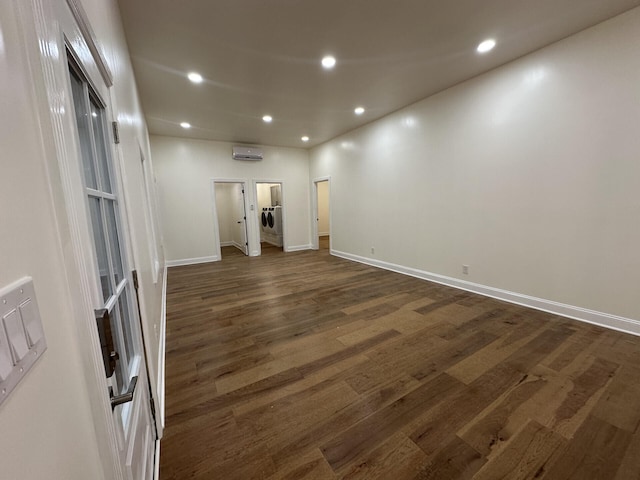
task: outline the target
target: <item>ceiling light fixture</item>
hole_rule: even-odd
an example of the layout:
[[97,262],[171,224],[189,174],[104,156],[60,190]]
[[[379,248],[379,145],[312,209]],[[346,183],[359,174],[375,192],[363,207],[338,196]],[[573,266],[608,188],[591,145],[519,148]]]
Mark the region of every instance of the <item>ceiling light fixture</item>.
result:
[[301,139],[304,142],[308,142],[310,138],[307,136],[302,136]]
[[262,118],[265,123],[271,123],[273,119],[270,115],[264,115]]
[[362,107],[358,107],[354,109],[354,113],[357,115],[362,115],[365,111],[366,110]]
[[187,129],[191,128],[191,127],[190,123],[186,122],[181,122],[180,125],[182,128]]
[[486,53],[490,51],[495,47],[496,43],[496,41],[492,39],[487,39],[479,44],[477,48],[477,52],[480,53]]
[[190,72],[187,76],[190,81],[194,83],[201,83],[203,82],[203,78],[199,73],[195,72]]
[[335,57],[331,56],[324,56],[321,61],[323,68],[327,69],[331,69],[335,66],[336,62],[336,61]]

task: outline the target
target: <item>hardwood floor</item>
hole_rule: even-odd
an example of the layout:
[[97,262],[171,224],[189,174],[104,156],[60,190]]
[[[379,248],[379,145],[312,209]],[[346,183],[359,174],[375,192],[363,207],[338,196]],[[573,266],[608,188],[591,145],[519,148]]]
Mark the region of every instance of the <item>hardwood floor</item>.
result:
[[332,257],[324,250],[312,252],[265,251],[262,257],[224,256],[222,262],[169,269],[167,305],[166,428],[161,445],[161,479],[350,479],[608,479],[640,479],[640,338]]

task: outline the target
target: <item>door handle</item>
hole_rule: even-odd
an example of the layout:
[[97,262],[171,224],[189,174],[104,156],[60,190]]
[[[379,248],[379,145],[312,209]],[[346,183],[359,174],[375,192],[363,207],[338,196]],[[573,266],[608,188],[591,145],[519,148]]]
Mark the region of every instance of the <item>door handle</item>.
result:
[[116,368],[116,363],[119,358],[118,354],[115,350],[113,338],[111,330],[111,323],[108,310],[103,308],[95,310],[95,316],[100,342],[102,357],[107,379],[112,376]]
[[130,402],[133,400],[138,379],[138,376],[134,376],[131,380],[129,386],[127,390],[124,394],[115,396],[111,395],[111,401],[112,411],[117,406],[126,403]]

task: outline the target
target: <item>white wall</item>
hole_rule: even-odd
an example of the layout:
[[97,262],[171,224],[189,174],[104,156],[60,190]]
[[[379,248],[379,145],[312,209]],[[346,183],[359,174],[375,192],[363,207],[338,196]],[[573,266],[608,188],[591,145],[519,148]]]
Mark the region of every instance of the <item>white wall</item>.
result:
[[[637,129],[640,122],[640,7],[627,13],[392,114],[311,150],[311,178],[331,175],[333,248],[366,261],[384,262],[623,317],[640,320],[638,289],[640,282],[640,136]],[[640,324],[626,323],[626,327],[640,333]],[[461,275],[462,263],[470,266],[470,275]]]
[[263,208],[271,206],[271,184],[267,183],[258,183],[256,186],[257,197],[256,201],[258,209],[257,211],[261,212]]
[[330,226],[329,221],[329,181],[322,181],[317,183],[317,187],[318,229],[318,235],[320,236],[329,235]]
[[[216,249],[211,202],[211,179],[234,179],[246,181],[250,204],[256,205],[253,181],[282,182],[285,219],[284,226],[285,251],[291,249],[310,248],[309,164],[307,151],[302,149],[263,146],[264,160],[257,162],[236,161],[231,158],[232,143],[186,139],[151,135],[150,140],[160,191],[160,203],[165,251],[168,261],[176,262],[187,261],[210,261],[216,259]],[[256,255],[259,242],[258,218],[255,210],[247,212],[251,254]]]
[[[75,480],[114,478],[106,451],[105,425],[95,407],[95,397],[108,395],[106,390],[96,391],[90,365],[91,350],[77,322],[92,322],[91,318],[76,319],[79,275],[74,266],[68,221],[64,207],[64,199],[51,124],[52,105],[47,104],[39,48],[31,2],[12,0],[0,2],[0,123],[0,146],[2,153],[0,183],[0,266],[0,288],[28,274],[33,278],[48,346],[47,350],[0,408],[0,476],[4,480],[56,479]],[[140,147],[150,161],[145,123],[140,109],[126,45],[119,21],[117,3],[112,0],[83,0],[83,4],[114,77],[114,111],[121,120],[121,145],[118,151],[125,169],[125,193],[128,214],[132,218],[133,256],[142,283],[141,304],[153,363],[157,363],[159,348],[153,326],[160,321],[162,277],[154,284],[141,198],[143,190],[141,179]],[[57,25],[52,2],[44,1],[40,12],[47,27],[54,31]],[[66,70],[66,59],[61,55],[56,57],[56,75]],[[163,262],[161,245],[158,241],[159,263]]]

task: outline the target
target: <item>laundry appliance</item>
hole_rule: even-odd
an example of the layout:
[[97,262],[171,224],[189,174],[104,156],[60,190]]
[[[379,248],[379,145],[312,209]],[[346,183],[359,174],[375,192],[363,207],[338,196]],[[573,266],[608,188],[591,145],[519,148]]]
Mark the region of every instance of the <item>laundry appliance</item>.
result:
[[260,218],[261,240],[277,246],[283,246],[282,214],[282,207],[280,206],[263,207]]

